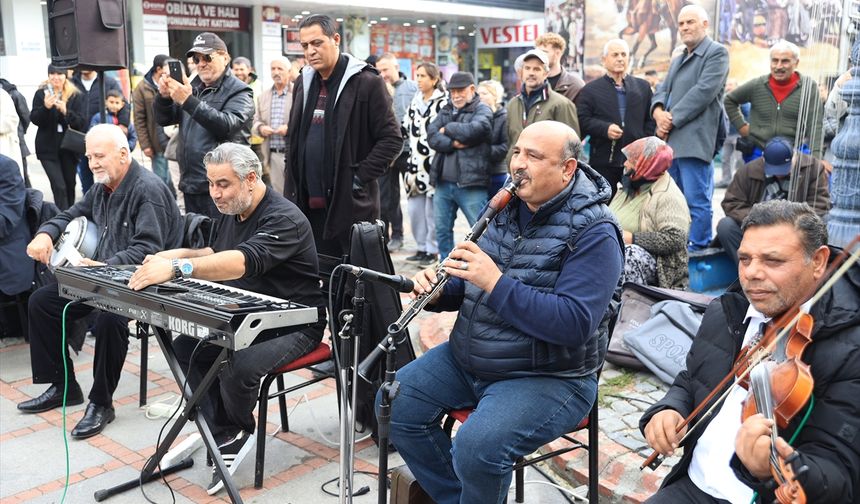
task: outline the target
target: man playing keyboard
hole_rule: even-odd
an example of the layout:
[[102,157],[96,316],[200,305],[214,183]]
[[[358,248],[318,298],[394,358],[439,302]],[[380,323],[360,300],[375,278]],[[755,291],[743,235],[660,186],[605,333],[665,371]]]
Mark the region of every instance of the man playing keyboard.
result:
[[[309,222],[298,208],[279,194],[267,188],[262,181],[260,161],[248,146],[225,142],[204,156],[211,197],[221,214],[217,224],[216,236],[211,246],[203,249],[174,249],[147,256],[142,265],[131,277],[128,284],[134,290],[180,278],[194,278],[219,282],[242,289],[292,301],[319,309],[319,321],[311,326],[296,330],[285,329],[264,331],[249,348],[235,352],[201,403],[201,410],[211,429],[230,474],[234,474],[240,462],[253,448],[255,424],[253,413],[261,378],[269,372],[313,350],[321,341],[325,325],[324,299],[319,286],[317,253]],[[202,340],[182,335],[173,341],[177,359],[184,369],[188,369],[188,379],[192,389],[197,386],[218,355],[221,347],[198,343]],[[213,467],[213,477],[207,492],[213,496],[224,486]]]
[[[83,216],[93,222],[99,230],[100,239],[92,259],[82,259],[82,265],[107,264],[111,265],[138,264],[148,255],[164,248],[180,246],[184,224],[178,208],[166,185],[155,175],[133,160],[129,151],[127,138],[120,128],[111,124],[99,124],[86,134],[86,155],[96,183],[79,202],[41,226],[27,248],[29,257],[46,264],[51,264],[53,244],[62,234],[71,220]],[[43,412],[62,405],[65,382],[63,359],[68,363],[68,379],[67,406],[83,403],[83,393],[76,379],[67,349],[62,344],[64,307],[70,301],[59,296],[57,284],[43,286],[31,296],[29,302],[29,325],[31,364],[34,383],[51,383],[50,387],[40,396],[18,404],[18,409],[25,413]],[[73,438],[82,439],[98,434],[115,418],[112,396],[118,384],[128,348],[128,319],[111,313],[98,311],[90,330],[95,338],[93,373],[94,380],[85,414],[71,432]],[[95,308],[80,304],[67,308],[66,327],[90,314]]]

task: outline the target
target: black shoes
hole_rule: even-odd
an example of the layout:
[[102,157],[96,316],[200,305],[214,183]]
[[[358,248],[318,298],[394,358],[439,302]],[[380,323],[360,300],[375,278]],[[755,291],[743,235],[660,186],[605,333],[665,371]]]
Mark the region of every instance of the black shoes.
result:
[[405,258],[405,261],[413,263],[417,263],[421,266],[427,267],[436,264],[438,259],[436,254],[430,254],[419,250],[416,254]]
[[425,267],[429,267],[434,265],[438,263],[438,258],[436,254],[427,254],[425,253],[423,258],[418,261],[419,265]]
[[[234,438],[222,444],[218,448],[221,456],[228,471],[231,476],[235,473],[239,465],[246,456],[255,446],[255,435],[240,431]],[[213,470],[212,479],[207,490],[208,495],[214,495],[220,491],[224,486],[223,481],[217,473],[217,468],[213,466]]]
[[[62,406],[63,398],[63,386],[52,384],[46,391],[36,398],[22,402],[17,405],[18,410],[25,413],[38,413],[50,410]],[[69,389],[67,393],[66,402],[66,406],[75,406],[83,403],[83,395],[79,385],[76,382],[69,385]]]
[[113,407],[106,407],[90,402],[83,417],[71,432],[71,436],[76,439],[83,439],[88,438],[100,433],[108,423],[112,422],[115,418],[115,411]]

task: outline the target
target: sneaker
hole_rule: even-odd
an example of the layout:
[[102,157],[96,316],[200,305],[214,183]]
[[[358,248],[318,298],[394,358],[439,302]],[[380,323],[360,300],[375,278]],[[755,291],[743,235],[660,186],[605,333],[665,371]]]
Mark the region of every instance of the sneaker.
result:
[[420,263],[421,260],[424,259],[427,254],[423,251],[417,251],[416,255],[409,256],[405,258],[405,261],[409,262]]
[[390,239],[387,245],[388,252],[394,252],[401,249],[403,246],[403,240],[398,237],[394,237]]
[[[219,446],[219,451],[222,458],[228,471],[231,476],[235,473],[238,467],[247,454],[251,452],[255,445],[255,435],[241,431],[234,438]],[[214,495],[220,491],[224,486],[222,479],[218,475],[216,466],[213,465],[213,473],[211,482],[207,490],[208,495]]]
[[419,261],[419,265],[425,267],[429,267],[435,265],[438,261],[437,254],[425,254],[423,258]]

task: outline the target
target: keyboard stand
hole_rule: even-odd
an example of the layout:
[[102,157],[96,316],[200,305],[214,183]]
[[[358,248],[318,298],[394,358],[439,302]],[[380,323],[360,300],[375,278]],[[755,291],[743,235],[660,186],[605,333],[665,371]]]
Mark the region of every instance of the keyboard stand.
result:
[[[184,408],[165,437],[161,441],[156,452],[148,461],[141,472],[140,477],[114,487],[96,492],[97,502],[119,492],[138,487],[140,481],[146,482],[151,480],[158,467],[159,462],[169,450],[186,423],[191,419],[195,422],[204,444],[210,454],[217,471],[221,477],[232,504],[243,504],[238,490],[221,457],[216,443],[206,420],[202,414],[198,414],[197,406],[204,397],[220,372],[227,363],[231,353],[228,348],[222,347],[218,357],[206,373],[195,391],[192,394],[189,387],[182,391],[186,400]],[[180,386],[185,383],[185,374],[175,356],[171,335],[164,329],[152,326],[159,344],[176,381]],[[165,472],[171,468],[165,468]]]

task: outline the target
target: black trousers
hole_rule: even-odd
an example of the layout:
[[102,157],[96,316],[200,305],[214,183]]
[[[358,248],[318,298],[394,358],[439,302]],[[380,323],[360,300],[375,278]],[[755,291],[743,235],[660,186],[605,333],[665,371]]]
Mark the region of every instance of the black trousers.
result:
[[184,193],[185,212],[187,213],[191,212],[204,215],[207,215],[215,221],[221,215],[208,192],[206,193]]
[[717,227],[717,238],[726,253],[736,265],[738,262],[738,250],[742,239],[743,233],[739,224],[733,218],[726,216],[719,221]]
[[[64,380],[63,369],[63,358],[67,362],[69,383],[76,382],[72,361],[69,355],[68,345],[62,345],[63,327],[62,322],[64,306],[70,301],[59,296],[56,283],[39,288],[29,298],[29,324],[31,365],[34,383],[47,383],[62,384]],[[113,394],[117,387],[128,350],[128,319],[110,313],[100,312],[91,331],[95,337],[95,353],[93,367],[94,383],[89,395],[89,401],[104,406],[111,406]],[[69,307],[66,317],[67,338],[71,322],[87,316],[94,308],[81,304]]]
[[53,195],[54,202],[60,210],[66,210],[75,203],[75,196],[77,156],[67,151],[60,150],[57,157],[40,157],[39,159],[49,179]]
[[689,476],[685,473],[681,478],[661,489],[645,502],[645,504],[677,504],[681,503],[688,504],[730,504],[729,501],[712,497],[701,490],[690,480]]
[[405,171],[407,160],[405,155],[401,155],[394,162],[378,180],[380,191],[380,217],[390,231],[390,237],[393,238],[403,239],[403,217],[400,205],[400,175],[401,171]]
[[349,238],[351,226],[335,237],[328,239],[323,238],[327,211],[326,209],[308,209],[306,215],[311,226],[317,251],[317,253],[339,258],[350,252],[350,243]]
[[[207,396],[200,402],[200,409],[207,421],[217,443],[221,444],[232,438],[241,430],[250,433],[255,429],[254,411],[262,378],[269,372],[310,352],[318,345],[322,337],[321,325],[314,336],[311,329],[280,336],[248,347],[242,350],[235,352],[207,392]],[[202,344],[198,347],[198,339],[182,335],[173,341],[176,358],[186,375],[191,389],[195,390],[221,350],[220,346]]]

